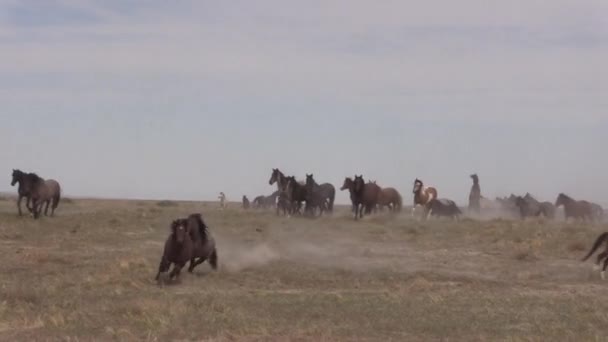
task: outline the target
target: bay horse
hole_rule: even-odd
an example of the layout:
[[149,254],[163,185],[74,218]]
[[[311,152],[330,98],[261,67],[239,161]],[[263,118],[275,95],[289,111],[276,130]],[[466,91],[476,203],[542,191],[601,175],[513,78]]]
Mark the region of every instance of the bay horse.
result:
[[469,176],[473,180],[473,184],[469,195],[469,210],[476,213],[480,213],[481,209],[481,191],[479,183],[479,179],[477,174],[473,174]]
[[608,266],[608,232],[604,232],[597,238],[591,249],[587,255],[582,259],[583,262],[588,260],[601,246],[603,243],[605,246],[604,251],[598,255],[595,264],[597,268],[604,259],[604,263],[602,268],[601,275],[602,280],[606,279],[605,278],[605,273]]
[[18,169],[13,169],[12,176],[11,186],[15,186],[18,182],[18,195],[17,204],[19,216],[22,216],[21,202],[24,197],[26,198],[26,207],[28,211],[33,212],[31,205],[31,194],[35,179],[34,174],[24,172]]
[[326,208],[329,213],[332,213],[335,199],[335,189],[333,185],[329,183],[324,183],[320,185],[315,182],[313,174],[306,174],[306,186],[308,199],[307,204],[309,200],[313,207],[317,207],[321,210],[321,216]]
[[208,229],[208,227],[203,220],[200,212],[195,214],[192,214],[187,218],[188,230],[193,245],[189,268],[187,272],[192,273],[195,267],[208,260],[211,267],[216,271],[218,263],[218,258],[215,241]]
[[569,218],[580,219],[584,221],[588,220],[592,221],[594,220],[593,209],[591,203],[583,200],[577,201],[566,195],[560,192],[556,201],[555,206],[557,207],[564,206],[564,209],[566,220]]
[[462,213],[454,201],[447,199],[434,199],[429,202],[428,206],[429,210],[429,216],[445,217],[449,217],[457,220]]
[[414,204],[412,210],[412,217],[413,217],[417,205],[423,205],[424,209],[425,218],[428,218],[429,214],[429,210],[428,205],[432,200],[437,198],[437,190],[433,187],[424,187],[423,181],[416,178],[414,184],[413,190],[414,198]]
[[31,191],[32,206],[34,218],[38,218],[42,210],[42,206],[46,203],[44,214],[48,216],[48,209],[51,204],[51,216],[54,216],[54,213],[59,203],[61,195],[61,188],[58,182],[52,179],[46,180],[33,173],[29,175],[32,178],[33,184]]
[[171,232],[168,238],[166,239],[163,253],[155,280],[160,282],[160,275],[169,271],[171,264],[175,265],[169,275],[169,279],[171,280],[179,277],[182,268],[192,259],[194,246],[189,230],[190,228],[187,219],[179,219],[174,221],[173,221],[170,227]]
[[[381,209],[384,207],[388,207],[390,212],[400,212],[402,208],[402,198],[400,194],[396,189],[391,187],[385,188],[380,187],[381,190],[378,197],[378,205]],[[374,181],[372,184],[376,184]]]
[[378,198],[381,191],[380,187],[376,184],[372,183],[365,183],[362,175],[358,176],[355,175],[353,182],[353,190],[355,210],[355,219],[363,218],[363,210],[365,209],[366,214],[370,214],[374,208],[376,208],[378,202]]

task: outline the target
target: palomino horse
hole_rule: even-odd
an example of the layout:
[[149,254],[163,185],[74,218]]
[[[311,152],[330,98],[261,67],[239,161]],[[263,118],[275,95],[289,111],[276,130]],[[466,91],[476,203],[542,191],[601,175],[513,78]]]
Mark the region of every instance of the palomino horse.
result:
[[481,210],[481,191],[477,174],[474,174],[470,176],[473,180],[473,184],[469,195],[469,210],[472,212],[478,213],[479,214]]
[[414,204],[412,210],[412,216],[414,216],[415,210],[417,205],[423,205],[424,209],[425,218],[428,218],[429,214],[429,208],[428,206],[432,200],[437,198],[437,190],[433,187],[425,187],[422,181],[416,178],[414,184],[413,190],[414,198]]
[[601,277],[604,281],[605,277],[605,273],[608,266],[608,232],[604,232],[597,238],[590,251],[582,260],[583,262],[589,259],[601,246],[603,243],[605,246],[605,250],[598,255],[595,263],[595,267],[599,267],[599,266],[603,259],[604,261],[603,267],[601,273]]
[[563,205],[566,219],[570,218],[594,221],[593,208],[591,203],[583,200],[579,201],[575,200],[564,194],[560,193],[556,201],[555,206],[558,207]]
[[42,209],[42,205],[46,203],[44,214],[48,215],[49,206],[52,201],[51,210],[51,216],[54,216],[54,213],[59,203],[61,194],[61,189],[59,183],[53,179],[45,180],[34,174],[30,174],[33,180],[33,186],[31,190],[32,205],[34,218],[38,218]]
[[[402,198],[400,194],[396,189],[391,187],[386,188],[382,188],[378,197],[378,205],[382,211],[383,207],[389,207],[389,211],[396,212],[400,212],[402,208]],[[374,181],[372,184],[376,184]]]
[[17,169],[13,169],[12,176],[11,186],[15,186],[18,182],[18,197],[17,204],[19,216],[22,216],[21,204],[22,198],[26,197],[26,207],[30,212],[34,212],[30,204],[31,202],[31,194],[35,179],[34,174],[22,172],[22,171]]
[[320,185],[315,182],[313,174],[306,175],[306,179],[307,197],[308,195],[307,204],[309,202],[314,206],[319,208],[322,214],[326,207],[328,212],[332,213],[335,199],[335,189],[333,185],[329,183],[324,183]]

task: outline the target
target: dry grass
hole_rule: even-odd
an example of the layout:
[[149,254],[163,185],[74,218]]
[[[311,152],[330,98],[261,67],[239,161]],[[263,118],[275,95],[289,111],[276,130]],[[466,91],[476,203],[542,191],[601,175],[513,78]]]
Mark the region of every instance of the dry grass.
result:
[[[608,326],[608,304],[602,299],[608,297],[608,290],[591,267],[578,261],[604,227],[539,221],[521,222],[504,220],[476,221],[471,220],[419,222],[403,217],[374,217],[354,223],[344,211],[320,220],[277,218],[270,213],[230,210],[220,211],[212,204],[174,202],[167,206],[154,201],[100,201],[80,200],[60,207],[56,219],[17,218],[13,201],[0,201],[0,272],[2,276],[0,296],[0,340],[199,340],[391,340],[578,340],[604,340]],[[184,274],[180,284],[159,288],[153,280],[170,220],[202,210],[218,241],[221,271],[213,273],[206,264],[193,275]]]

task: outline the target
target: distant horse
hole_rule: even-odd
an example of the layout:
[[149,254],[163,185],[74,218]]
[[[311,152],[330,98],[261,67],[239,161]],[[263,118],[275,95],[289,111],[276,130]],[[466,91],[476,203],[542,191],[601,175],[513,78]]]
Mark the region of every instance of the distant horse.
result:
[[349,190],[349,193],[352,206],[351,210],[354,214],[355,210],[355,206],[354,187],[354,182],[352,178],[348,177],[346,177],[341,188],[340,187],[340,191]]
[[429,216],[445,217],[449,217],[457,220],[462,213],[454,201],[447,199],[432,199],[428,204]]
[[208,227],[203,220],[201,213],[192,214],[187,218],[188,226],[188,232],[192,241],[193,246],[190,264],[188,272],[192,273],[195,267],[208,260],[211,266],[214,270],[217,269],[218,257],[214,238],[213,238],[208,229]]
[[527,217],[537,217],[541,215],[549,219],[553,219],[555,214],[555,208],[552,203],[548,202],[540,202],[536,200],[533,196],[528,193],[524,197],[518,196],[515,200],[515,205],[519,208],[519,212],[522,219],[524,219]]
[[51,210],[51,216],[54,216],[54,213],[59,203],[61,194],[61,188],[59,184],[56,180],[45,180],[35,174],[30,174],[33,180],[33,185],[31,189],[32,206],[34,218],[38,218],[42,209],[42,206],[46,203],[44,214],[48,215],[49,206],[52,201]]
[[294,176],[286,177],[287,184],[286,191],[287,197],[292,205],[291,212],[295,214],[300,214],[300,210],[303,202],[307,202],[308,197],[307,190],[305,185],[297,181]]
[[31,206],[31,194],[35,179],[34,174],[22,172],[22,171],[17,169],[13,169],[12,176],[11,186],[15,186],[15,184],[19,183],[18,190],[18,197],[17,204],[19,216],[22,216],[21,204],[22,198],[26,197],[26,207],[30,212],[34,212]]
[[437,198],[437,190],[433,187],[425,187],[422,181],[416,178],[414,184],[413,190],[414,198],[414,204],[412,210],[412,215],[413,217],[417,205],[423,205],[424,209],[425,218],[428,218],[429,214],[429,210],[428,205],[432,200]]
[[252,204],[254,208],[263,209],[267,209],[275,207],[277,203],[277,199],[279,195],[279,191],[277,190],[272,194],[268,196],[258,196],[253,200]]
[[170,280],[179,277],[182,268],[192,259],[194,246],[189,230],[188,220],[184,219],[179,219],[172,222],[171,227],[171,233],[165,243],[163,254],[160,262],[158,271],[155,280],[159,282],[161,273],[165,273],[169,271],[171,264],[175,264],[169,276]]
[[250,207],[250,202],[246,195],[244,195],[242,199],[242,205],[244,210],[248,210]]
[[595,265],[599,266],[603,259],[604,261],[603,267],[601,273],[601,277],[604,281],[605,277],[605,273],[608,266],[608,232],[604,232],[597,238],[590,251],[582,260],[583,262],[588,260],[601,246],[602,244],[606,245],[604,251],[598,255],[596,260]]
[[402,208],[402,198],[399,192],[395,188],[390,187],[386,188],[382,188],[378,197],[378,205],[381,209],[384,207],[388,207],[390,211],[395,212],[400,212]]
[[556,201],[555,206],[558,207],[563,205],[566,219],[570,218],[594,221],[593,208],[591,203],[583,200],[577,201],[562,193],[560,193]]
[[473,181],[473,183],[469,196],[469,210],[476,213],[480,213],[481,207],[481,191],[477,174],[470,175]]
[[306,176],[306,184],[307,194],[308,198],[307,203],[310,201],[312,205],[319,208],[322,215],[325,208],[326,208],[328,212],[332,213],[335,199],[335,189],[333,185],[329,183],[324,183],[320,185],[315,182],[313,174],[307,175]]
[[369,183],[366,184],[364,180],[362,175],[355,177],[353,181],[353,190],[355,210],[355,219],[363,218],[363,210],[365,209],[366,214],[370,214],[375,207],[376,207],[381,190],[377,184]]

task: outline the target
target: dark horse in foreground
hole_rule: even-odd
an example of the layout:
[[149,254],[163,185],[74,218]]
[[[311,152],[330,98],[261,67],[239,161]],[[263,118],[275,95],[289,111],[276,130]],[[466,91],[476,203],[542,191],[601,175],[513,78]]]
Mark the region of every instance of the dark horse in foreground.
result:
[[597,238],[591,249],[587,255],[582,259],[583,262],[588,260],[601,246],[603,243],[605,246],[604,251],[600,253],[597,257],[594,268],[598,268],[603,259],[604,262],[601,273],[601,277],[604,281],[605,277],[605,273],[608,266],[608,232],[604,232]]
[[[24,196],[26,199],[26,206],[33,214],[35,218],[39,217],[43,205],[46,204],[44,212],[46,216],[50,205],[51,209],[51,216],[54,216],[55,209],[57,208],[61,197],[61,188],[58,182],[54,180],[45,180],[34,173],[26,173],[19,170],[13,170],[11,186],[13,186],[17,183],[19,183],[18,192],[18,198],[17,203],[19,215],[22,216],[21,205],[21,201]],[[28,205],[31,201],[31,207]]]
[[308,210],[311,211],[315,208],[319,208],[321,216],[326,209],[330,213],[332,213],[335,199],[335,189],[333,185],[329,183],[324,183],[320,185],[315,182],[313,174],[307,175],[306,176],[307,204]]
[[200,214],[192,214],[186,219],[179,219],[172,222],[171,227],[171,233],[166,241],[162,257],[159,266],[158,272],[155,279],[159,282],[161,274],[169,271],[171,264],[175,265],[169,275],[170,280],[179,277],[182,268],[190,261],[190,265],[188,271],[193,272],[194,268],[200,264],[208,260],[213,269],[217,269],[218,257],[214,239],[211,236]]

